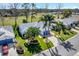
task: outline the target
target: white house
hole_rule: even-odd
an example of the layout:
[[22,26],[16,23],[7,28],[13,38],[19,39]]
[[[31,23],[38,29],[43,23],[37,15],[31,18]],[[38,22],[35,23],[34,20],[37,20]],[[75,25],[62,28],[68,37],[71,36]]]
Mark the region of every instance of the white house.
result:
[[[48,32],[48,27],[46,27],[46,31],[44,27],[44,22],[32,22],[32,23],[24,23],[19,26],[19,31],[23,38],[23,36],[29,27],[36,27],[36,28],[39,28],[41,30],[40,35],[45,36],[44,34],[45,34],[45,32]],[[50,28],[49,30],[51,30]],[[48,34],[48,33],[47,33]]]

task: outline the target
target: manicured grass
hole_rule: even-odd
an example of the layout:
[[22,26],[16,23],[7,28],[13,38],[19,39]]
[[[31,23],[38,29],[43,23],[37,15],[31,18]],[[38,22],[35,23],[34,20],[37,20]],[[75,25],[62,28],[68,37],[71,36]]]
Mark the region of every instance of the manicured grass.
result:
[[17,37],[16,35],[16,39],[18,42],[16,46],[21,46],[24,50],[24,54],[21,55],[26,56],[32,55],[32,53],[30,53],[24,45],[25,42],[28,42],[26,41],[19,36],[17,31],[16,30]]
[[[50,40],[47,44],[43,41],[45,40],[47,40],[39,37],[36,37],[36,38],[40,44],[40,45],[43,51],[44,50],[45,50],[54,46],[52,42]],[[49,46],[49,47],[48,48],[48,46]]]
[[[18,32],[16,31],[14,32],[17,34],[16,39],[18,42],[16,45],[17,46],[21,46],[24,50],[24,54],[21,55],[24,56],[30,56],[36,53],[31,52],[29,52],[33,50],[28,51],[30,50],[27,50],[30,48],[26,47],[25,47],[24,43],[27,43],[27,40],[22,39],[18,34]],[[38,40],[39,43],[38,50],[40,46],[41,50],[41,51],[45,50],[54,46],[52,42],[50,40],[47,45],[46,43],[45,43],[43,38],[37,37],[34,39]],[[31,49],[33,49],[32,47]]]
[[[15,23],[15,21],[13,17],[4,17],[4,25],[14,25]],[[25,20],[25,16],[18,16],[17,21],[17,25],[20,25],[23,21],[24,18]],[[36,22],[40,20],[38,19],[45,13],[37,13],[36,18],[32,19],[32,22]],[[31,22],[31,17],[29,16],[27,21],[30,22]],[[2,25],[2,21],[0,19],[0,25]]]
[[61,41],[65,41],[70,38],[77,34],[76,32],[67,30],[68,34],[65,34],[61,31],[60,35],[57,31],[51,31],[56,35],[54,36],[58,36],[58,37]]
[[[7,25],[5,26],[10,25],[15,25],[15,22],[14,17],[4,17],[4,25]],[[32,19],[32,22],[38,22],[39,21],[41,16],[47,13],[37,13],[36,16],[36,18]],[[25,16],[18,16],[17,21],[17,25],[19,25],[23,23],[23,19],[25,19]],[[27,21],[30,22],[31,22],[31,17],[29,16]],[[0,19],[0,25],[2,25],[2,21]],[[52,15],[57,16],[55,15],[51,13]]]

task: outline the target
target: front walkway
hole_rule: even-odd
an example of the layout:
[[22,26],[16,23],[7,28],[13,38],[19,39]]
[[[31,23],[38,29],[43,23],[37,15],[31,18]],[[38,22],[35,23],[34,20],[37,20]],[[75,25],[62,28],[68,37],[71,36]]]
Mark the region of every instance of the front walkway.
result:
[[[65,44],[67,45],[66,46],[62,45],[59,45],[55,47],[51,48],[40,53],[33,56],[72,56],[76,54],[79,50],[79,31],[75,30],[73,31],[76,31],[78,34],[72,38],[70,39],[72,40],[68,40],[69,44],[68,46],[66,43],[68,42],[66,40]],[[69,46],[70,46],[70,48],[66,48]],[[52,40],[51,39],[51,41],[52,41]],[[55,44],[55,43],[54,42],[54,44]]]

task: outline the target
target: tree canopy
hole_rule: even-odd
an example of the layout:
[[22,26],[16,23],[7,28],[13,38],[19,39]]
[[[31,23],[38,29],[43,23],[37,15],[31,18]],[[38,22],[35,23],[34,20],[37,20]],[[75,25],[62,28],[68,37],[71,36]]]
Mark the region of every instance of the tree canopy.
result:
[[38,36],[40,32],[39,28],[33,27],[29,27],[27,30],[25,35],[30,38],[33,37]]
[[63,12],[63,16],[66,17],[67,17],[71,16],[72,12],[73,11],[69,9],[65,9]]

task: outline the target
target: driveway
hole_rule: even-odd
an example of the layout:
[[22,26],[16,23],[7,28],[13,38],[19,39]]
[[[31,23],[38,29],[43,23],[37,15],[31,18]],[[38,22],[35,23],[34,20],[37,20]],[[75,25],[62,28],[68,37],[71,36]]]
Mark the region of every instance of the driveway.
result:
[[[68,45],[67,42],[63,43],[64,44],[59,45],[54,48],[49,49],[38,54],[34,55],[35,56],[72,56],[76,54],[79,50],[79,32],[77,35],[72,38],[72,39],[68,41]],[[69,46],[70,46],[70,47],[69,48]]]

